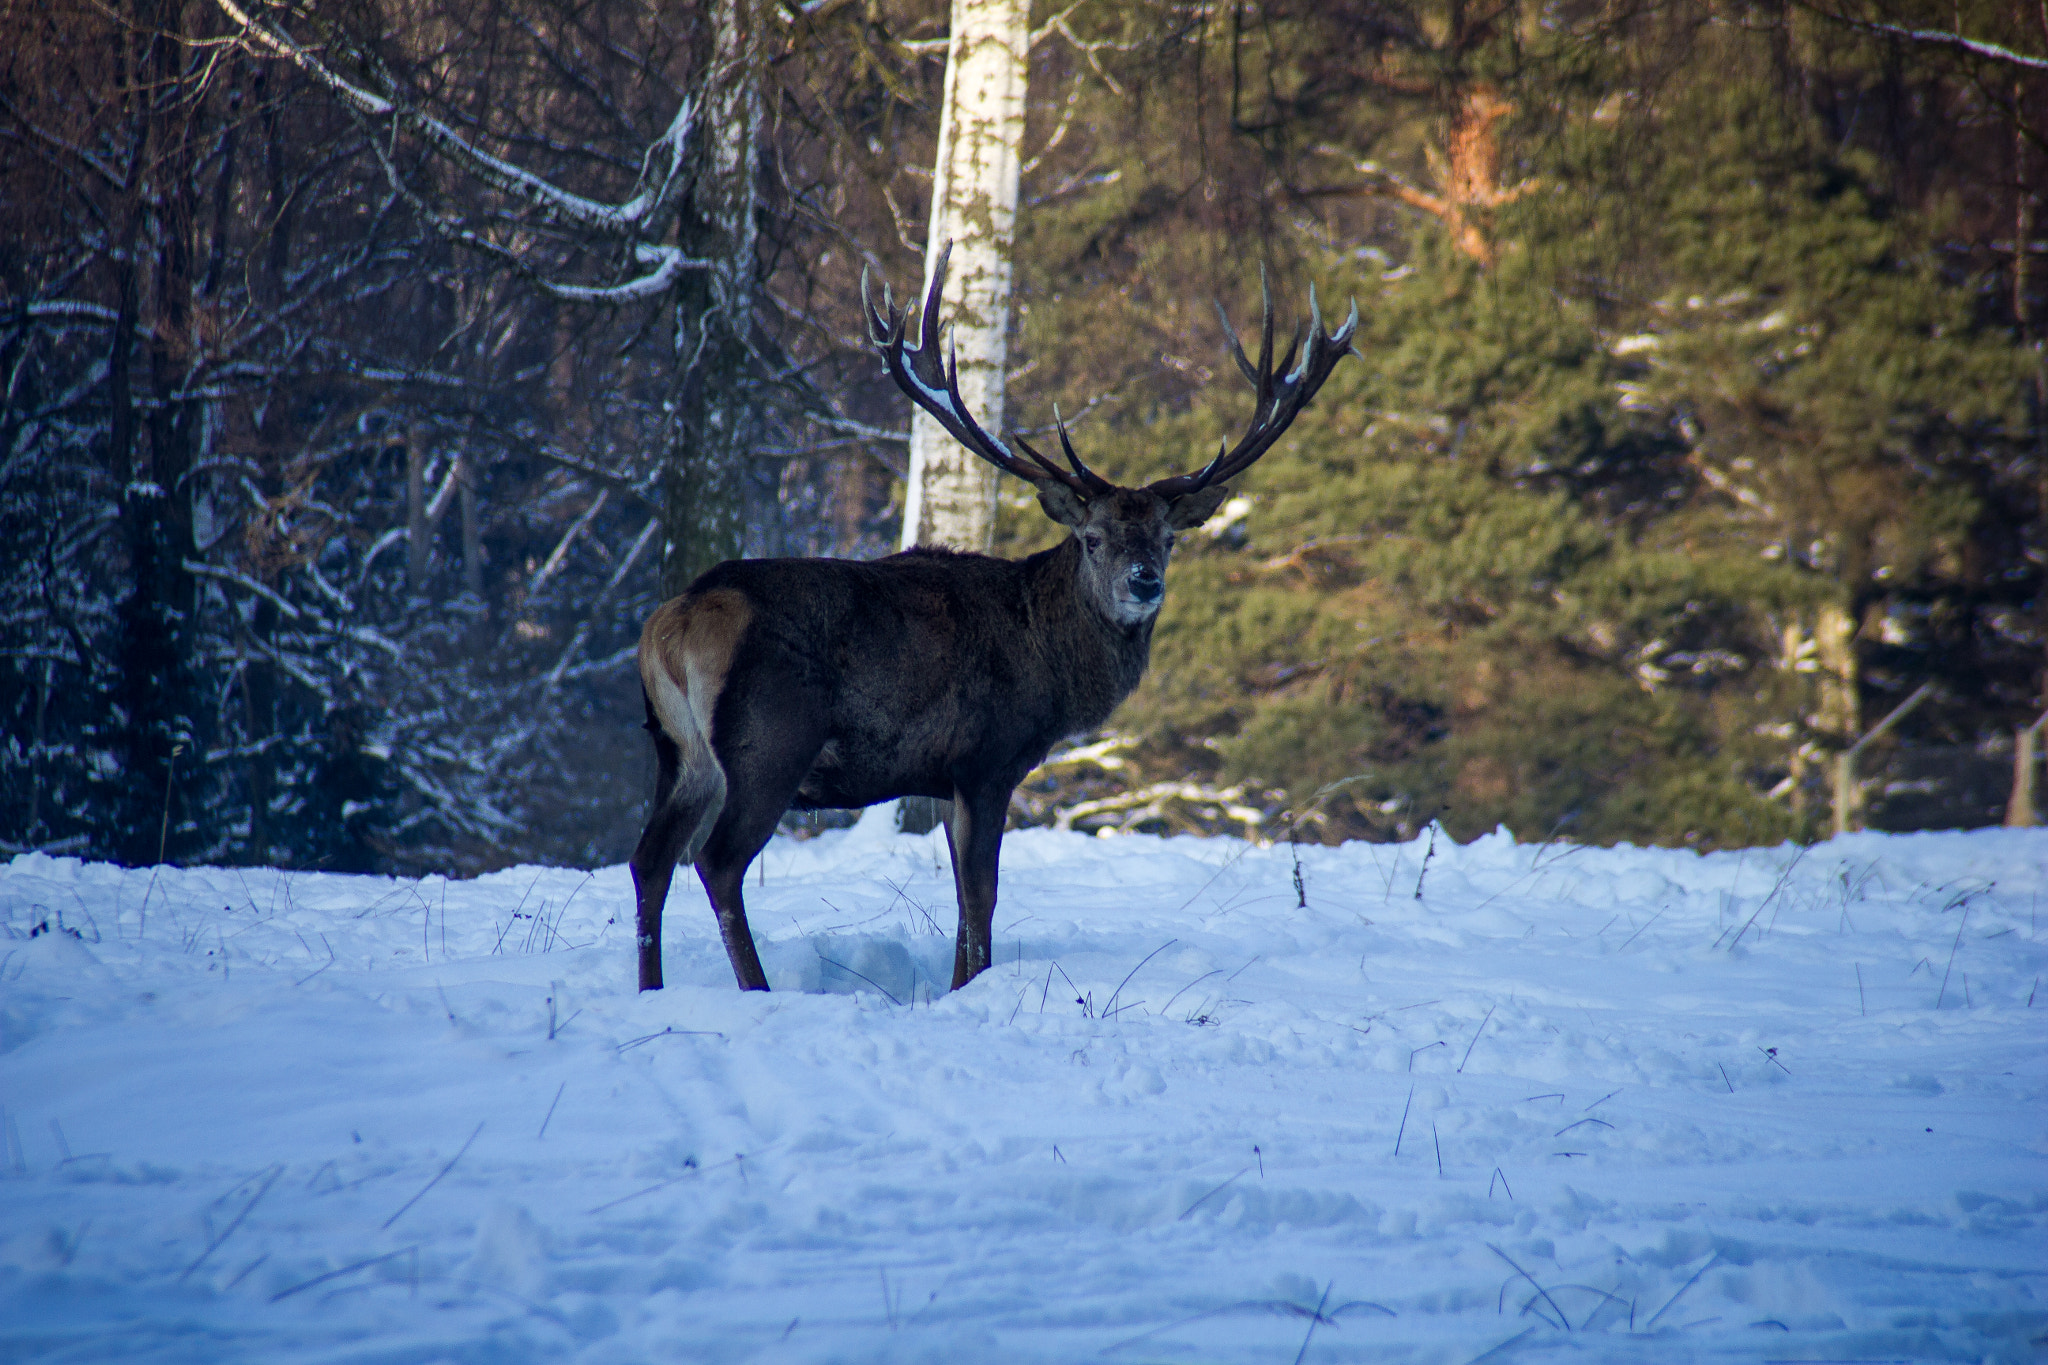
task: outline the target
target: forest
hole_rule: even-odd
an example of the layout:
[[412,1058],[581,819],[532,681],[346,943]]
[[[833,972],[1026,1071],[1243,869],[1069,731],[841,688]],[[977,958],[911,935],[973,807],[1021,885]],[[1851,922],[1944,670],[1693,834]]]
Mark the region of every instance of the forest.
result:
[[[1091,466],[1123,483],[1197,468],[1251,411],[1217,312],[1250,337],[1267,278],[1281,324],[1359,306],[1358,354],[1175,558],[1148,679],[1101,734],[1078,737],[1018,791],[1013,823],[1331,843],[1512,830],[1522,840],[1726,847],[1826,838],[1831,831],[2029,824],[2048,635],[2048,396],[2038,213],[2048,156],[2048,10],[1920,0],[1040,0],[1011,0],[1024,82],[993,374],[997,419],[1034,440],[1062,414]],[[649,611],[731,556],[891,554],[929,489],[908,409],[866,344],[862,279],[913,298],[931,256],[956,30],[985,0],[0,0],[0,847],[102,859],[403,873],[620,862],[637,837],[653,778],[632,651]],[[978,536],[999,554],[1022,555],[1065,535],[1005,476]]]

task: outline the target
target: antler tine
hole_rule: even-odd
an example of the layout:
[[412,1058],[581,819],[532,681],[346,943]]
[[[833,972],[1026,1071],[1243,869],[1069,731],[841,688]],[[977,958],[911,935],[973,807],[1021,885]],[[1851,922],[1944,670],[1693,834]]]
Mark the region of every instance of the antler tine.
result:
[[1094,492],[1106,492],[1113,486],[1089,469],[1080,459],[1072,443],[1057,402],[1054,406],[1055,422],[1065,457],[1078,477],[1088,484]]
[[950,239],[943,244],[931,274],[931,282],[920,308],[920,332],[919,349],[935,356],[938,354],[939,319],[942,294],[953,243]]
[[1259,365],[1252,368],[1220,302],[1217,311],[1225,324],[1229,350],[1256,392],[1254,411],[1245,434],[1234,448],[1221,446],[1216,457],[1200,471],[1153,482],[1149,490],[1169,498],[1184,496],[1244,471],[1274,445],[1318,391],[1340,360],[1354,350],[1352,343],[1359,321],[1355,299],[1343,325],[1333,334],[1326,330],[1312,286],[1308,319],[1299,324],[1275,374],[1272,353],[1273,321],[1271,296],[1262,267],[1261,280],[1264,309]]
[[1227,348],[1247,382],[1257,387],[1258,375],[1243,350],[1234,327],[1220,298],[1212,301],[1224,330]]
[[1090,489],[1078,485],[1074,477],[1062,469],[1050,459],[1040,452],[1019,434],[1011,432],[1011,439],[1043,469],[1043,473],[1035,473],[1028,476],[1034,479],[1049,479],[1063,483],[1086,494],[1093,493]]
[[960,394],[956,358],[950,363],[941,355],[939,314],[952,242],[943,245],[932,269],[932,277],[921,306],[918,346],[907,347],[908,315],[896,311],[885,287],[884,312],[876,311],[863,268],[862,305],[868,316],[869,338],[894,383],[965,448],[1007,472],[1037,484],[1053,478],[1090,497],[1097,490],[1025,447],[1040,468],[1021,459],[977,423]]

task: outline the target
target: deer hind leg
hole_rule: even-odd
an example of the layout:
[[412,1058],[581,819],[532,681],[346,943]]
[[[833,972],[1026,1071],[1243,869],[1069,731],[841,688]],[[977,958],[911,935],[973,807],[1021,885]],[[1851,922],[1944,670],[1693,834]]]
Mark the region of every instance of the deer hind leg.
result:
[[696,858],[696,869],[716,912],[721,934],[738,983],[743,990],[769,990],[747,919],[742,888],[748,868],[773,833],[824,744],[824,732],[802,722],[805,708],[794,702],[763,707],[779,720],[750,730],[736,745],[744,756],[736,754],[727,760],[736,766],[732,792]]
[[654,809],[630,861],[636,896],[638,987],[642,991],[663,988],[660,942],[663,909],[677,863],[692,861],[725,802],[726,775],[702,740],[684,745],[666,733],[650,699],[647,719],[659,763]]

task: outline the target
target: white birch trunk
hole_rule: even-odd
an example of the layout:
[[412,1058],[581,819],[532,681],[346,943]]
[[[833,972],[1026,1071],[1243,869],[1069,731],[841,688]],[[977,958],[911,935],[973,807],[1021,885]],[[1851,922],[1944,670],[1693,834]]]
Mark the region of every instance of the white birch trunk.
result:
[[[957,358],[961,396],[986,430],[1002,432],[1013,243],[1018,199],[1030,38],[1028,0],[954,0],[926,258],[928,271],[946,241],[953,241],[945,312]],[[926,545],[987,552],[993,541],[997,470],[960,446],[922,410],[913,413],[902,546]]]

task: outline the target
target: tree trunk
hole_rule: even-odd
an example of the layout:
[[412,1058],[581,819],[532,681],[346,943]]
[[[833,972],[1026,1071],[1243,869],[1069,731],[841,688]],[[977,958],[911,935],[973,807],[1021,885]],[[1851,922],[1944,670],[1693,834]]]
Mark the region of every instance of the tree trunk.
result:
[[120,684],[125,723],[115,850],[122,861],[138,866],[178,852],[178,841],[166,838],[186,797],[170,781],[175,751],[195,749],[200,703],[189,669],[195,602],[192,577],[182,566],[193,549],[190,474],[196,433],[196,402],[178,398],[192,363],[192,302],[197,158],[192,129],[195,101],[183,70],[182,15],[176,3],[137,6],[129,59],[133,151],[128,170],[130,200],[110,375],[113,398],[113,464],[120,481],[130,586],[121,608]]
[[1845,745],[1855,742],[1862,730],[1860,702],[1860,673],[1854,642],[1857,621],[1849,610],[1832,602],[1820,608],[1814,627],[1815,655],[1819,668],[1817,721],[1819,730],[1836,737]]
[[[2021,342],[2033,361],[2029,407],[2035,455],[2036,505],[2034,533],[2042,564],[2048,566],[2048,355],[2044,355],[2032,304],[2031,245],[2036,233],[2036,203],[2031,181],[2031,142],[2023,121],[2015,118],[2014,151],[2016,188],[2013,307]],[[2048,635],[2048,587],[2036,588],[2037,613],[2044,635]],[[2048,708],[2048,661],[2044,659],[2039,704]],[[2025,82],[2015,82],[2015,111],[2024,111]],[[2025,824],[2034,824],[2030,770]],[[2048,568],[2037,568],[2037,574],[2048,573]]]
[[749,343],[757,284],[756,178],[762,129],[760,0],[720,0],[712,9],[706,83],[701,94],[693,191],[683,213],[680,240],[687,254],[714,262],[711,268],[687,272],[674,291],[674,339],[676,367],[664,474],[662,597],[676,596],[707,568],[742,554],[745,517],[745,466],[758,431],[756,382]]
[[[963,399],[988,431],[1002,432],[1013,245],[1019,188],[1030,36],[1027,0],[954,0],[926,258],[928,272],[947,240],[953,242],[946,306]],[[909,483],[901,545],[930,545],[985,552],[992,546],[997,470],[953,441],[937,423],[919,409],[912,417]]]
[[464,581],[465,591],[481,601],[484,592],[483,559],[480,511],[477,490],[477,474],[473,457],[466,452],[460,455],[459,489]]
[[[987,431],[1002,433],[1013,249],[1019,192],[1030,37],[1028,0],[954,0],[926,252],[927,277],[947,242],[953,243],[945,315],[962,398]],[[992,549],[998,477],[997,469],[962,447],[921,409],[912,414],[909,479],[900,546],[941,546],[984,553]],[[950,802],[906,797],[897,808],[898,829],[923,834],[949,816]]]
[[416,426],[408,430],[406,443],[407,559],[407,587],[414,596],[424,593],[429,561],[432,528],[428,513],[425,485],[425,476],[428,457],[424,432]]
[[2039,823],[2035,793],[2035,779],[2039,758],[2037,746],[2040,721],[2015,731],[2014,776],[2004,821],[2007,827],[2032,827]]

